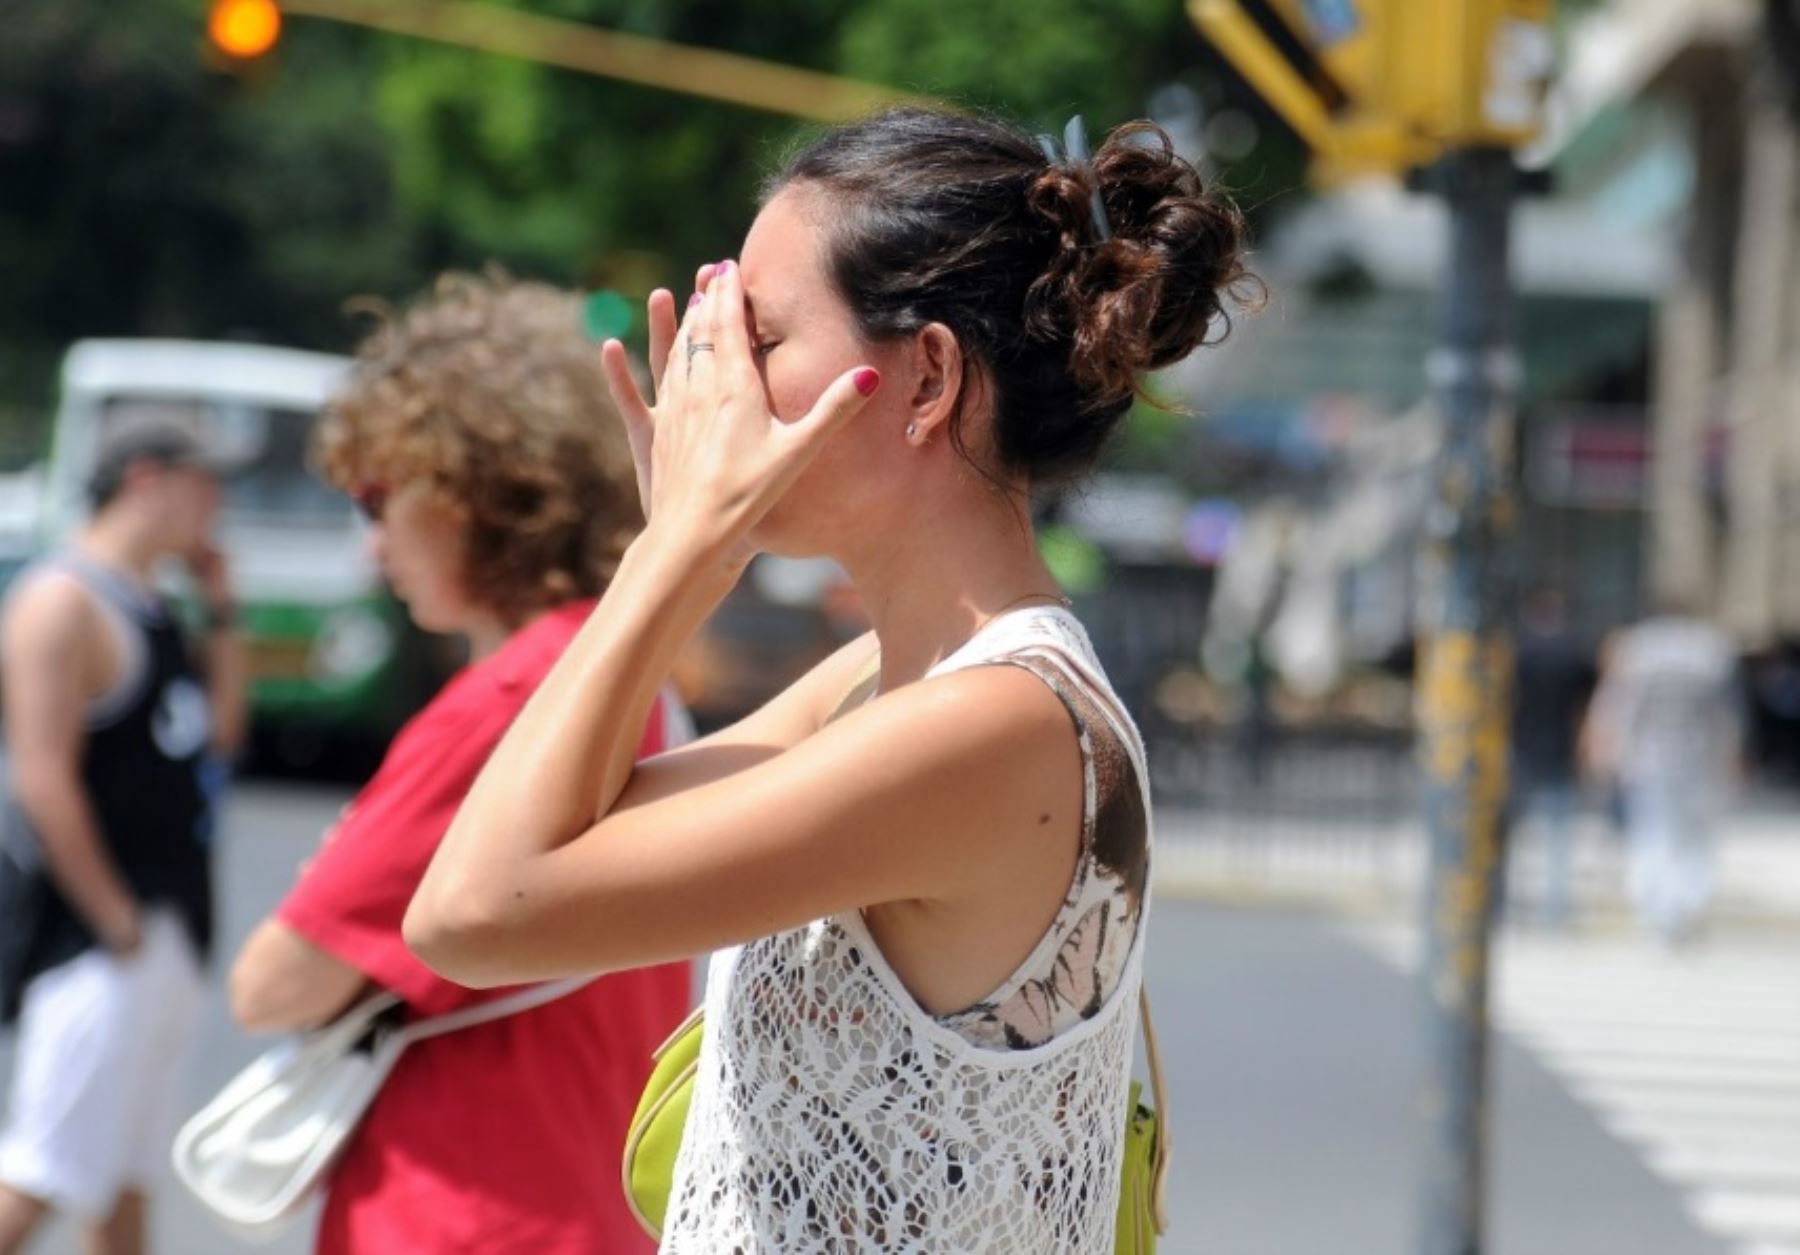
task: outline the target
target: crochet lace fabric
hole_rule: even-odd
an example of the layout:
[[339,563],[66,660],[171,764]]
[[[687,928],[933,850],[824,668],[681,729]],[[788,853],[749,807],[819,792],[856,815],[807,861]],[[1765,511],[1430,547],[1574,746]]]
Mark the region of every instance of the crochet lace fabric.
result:
[[1141,744],[1106,683],[1080,625],[1064,612],[1039,609],[1002,616],[935,670],[998,662],[1027,665],[1055,688],[1075,718],[1087,771],[1083,849],[1069,897],[1043,942],[996,995],[955,1016],[933,1019],[908,994],[855,911],[714,955],[706,994],[708,1023],[661,1250],[689,1255],[903,1252],[1107,1253],[1112,1252],[1139,984],[1149,844]]

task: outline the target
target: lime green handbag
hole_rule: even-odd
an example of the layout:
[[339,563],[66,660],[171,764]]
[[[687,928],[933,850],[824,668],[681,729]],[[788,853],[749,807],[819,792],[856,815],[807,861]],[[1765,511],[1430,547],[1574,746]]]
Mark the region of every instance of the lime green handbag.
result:
[[[629,1127],[623,1158],[623,1187],[633,1214],[653,1238],[659,1238],[672,1190],[676,1160],[688,1115],[704,1031],[702,1012],[697,1008],[655,1052],[653,1070]],[[1115,1255],[1154,1255],[1157,1239],[1167,1228],[1165,1197],[1169,1147],[1168,1129],[1159,1122],[1158,1111],[1166,1112],[1160,1054],[1151,1019],[1147,992],[1140,992],[1140,1012],[1155,1108],[1142,1104],[1140,1083],[1131,1085],[1122,1178],[1115,1229]]]

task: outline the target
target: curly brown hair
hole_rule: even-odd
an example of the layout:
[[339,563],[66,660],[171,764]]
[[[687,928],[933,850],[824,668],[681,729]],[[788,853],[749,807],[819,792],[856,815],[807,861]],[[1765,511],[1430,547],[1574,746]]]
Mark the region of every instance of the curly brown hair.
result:
[[598,353],[583,332],[579,297],[545,284],[515,281],[495,270],[486,274],[446,273],[429,292],[399,313],[375,302],[361,302],[379,321],[360,346],[349,386],[328,408],[315,433],[313,457],[323,476],[344,491],[426,480],[469,518],[465,590],[512,625],[571,598],[599,595],[614,573],[624,548],[643,524],[631,456],[621,420],[610,403]]
[[[907,337],[933,322],[950,328],[974,370],[993,387],[993,450],[999,468],[1038,483],[1068,482],[1088,474],[1138,398],[1153,401],[1140,379],[1223,337],[1233,308],[1256,308],[1262,288],[1245,268],[1245,223],[1237,208],[1181,156],[1164,130],[1146,121],[1118,127],[1084,163],[1050,159],[1029,133],[990,117],[901,107],[828,131],[794,156],[765,189],[766,199],[791,186],[822,194],[827,270],[866,340],[878,343]],[[972,453],[958,410],[949,428],[952,446],[985,472],[986,460]]]

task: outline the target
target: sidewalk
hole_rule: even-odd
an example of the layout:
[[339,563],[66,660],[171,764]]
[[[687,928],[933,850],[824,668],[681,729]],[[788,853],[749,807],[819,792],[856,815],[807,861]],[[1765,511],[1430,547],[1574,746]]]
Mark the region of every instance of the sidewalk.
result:
[[[1226,814],[1166,806],[1157,814],[1157,888],[1167,895],[1220,901],[1305,903],[1384,914],[1406,914],[1414,909],[1426,869],[1426,848],[1421,821],[1346,820],[1248,812]],[[1800,927],[1800,805],[1786,799],[1760,797],[1728,818],[1721,829],[1713,918],[1725,925]],[[1589,921],[1626,917],[1623,840],[1602,815],[1584,812],[1574,828],[1576,909]],[[1509,860],[1509,898],[1527,913],[1541,900],[1543,864],[1536,830],[1527,823],[1516,832]]]

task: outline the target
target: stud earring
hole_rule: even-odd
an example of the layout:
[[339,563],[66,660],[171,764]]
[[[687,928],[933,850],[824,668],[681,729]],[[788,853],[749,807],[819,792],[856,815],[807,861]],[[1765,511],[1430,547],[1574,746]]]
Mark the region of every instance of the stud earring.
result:
[[915,439],[918,434],[917,422],[909,422],[905,430],[905,437],[910,441]]

